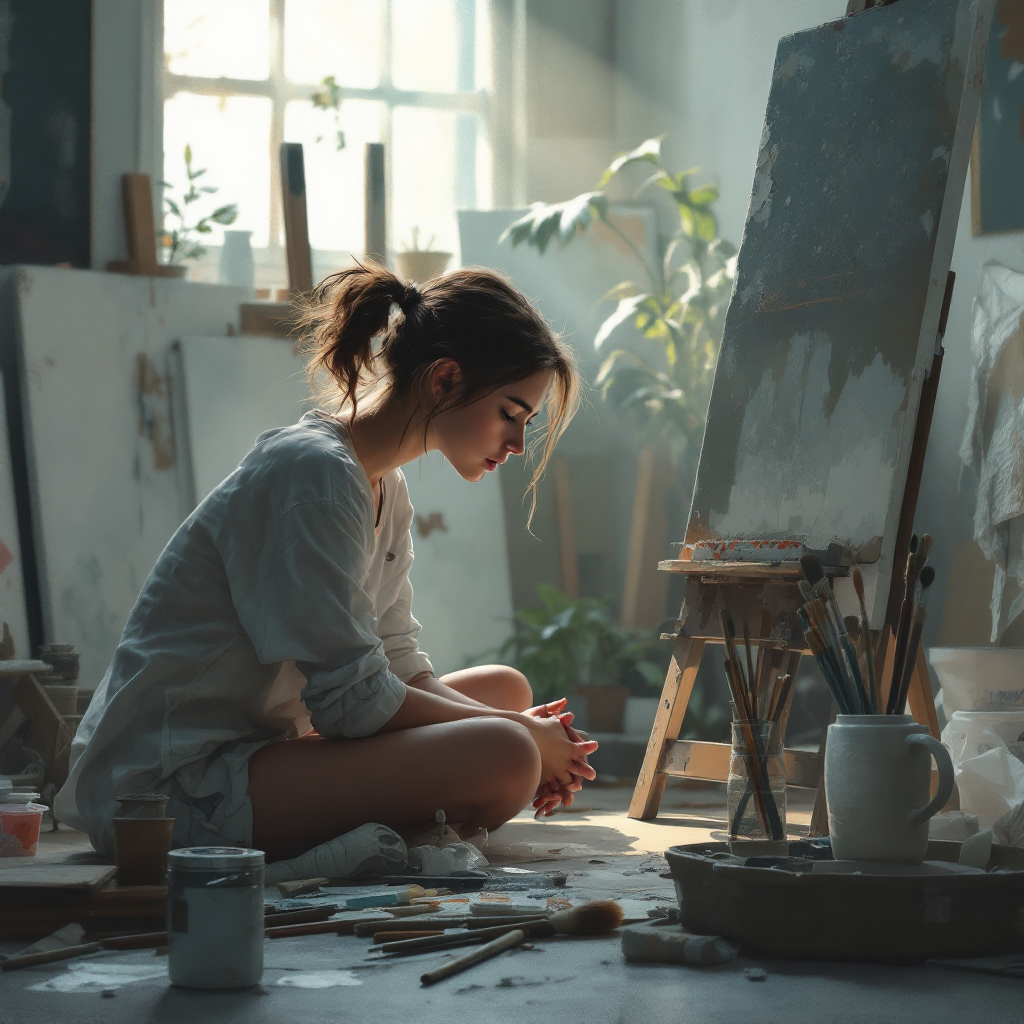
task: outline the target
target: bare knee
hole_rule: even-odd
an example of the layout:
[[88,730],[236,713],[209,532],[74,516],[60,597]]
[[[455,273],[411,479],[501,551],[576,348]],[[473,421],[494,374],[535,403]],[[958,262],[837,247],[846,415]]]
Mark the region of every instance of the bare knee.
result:
[[540,784],[541,762],[538,748],[527,728],[521,724],[503,719],[485,719],[478,722],[480,729],[479,738],[483,747],[485,763],[492,770],[479,773],[485,790],[480,801],[480,819],[477,823],[489,829],[498,827],[531,803]]
[[498,684],[501,688],[503,698],[501,706],[508,710],[519,711],[525,711],[533,705],[533,693],[531,685],[525,675],[517,669],[507,666],[496,666],[495,670]]

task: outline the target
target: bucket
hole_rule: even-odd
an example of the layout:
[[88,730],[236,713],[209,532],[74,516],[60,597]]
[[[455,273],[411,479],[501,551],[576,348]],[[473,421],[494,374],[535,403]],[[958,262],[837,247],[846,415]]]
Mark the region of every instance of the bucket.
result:
[[943,708],[948,722],[955,712],[996,712],[1018,708],[1024,709],[1024,649],[983,647],[979,648],[930,648],[928,652],[929,663],[936,673],[941,686]]
[[36,854],[44,805],[34,803],[40,794],[26,791],[13,791],[9,786],[0,791],[0,857],[28,857]]

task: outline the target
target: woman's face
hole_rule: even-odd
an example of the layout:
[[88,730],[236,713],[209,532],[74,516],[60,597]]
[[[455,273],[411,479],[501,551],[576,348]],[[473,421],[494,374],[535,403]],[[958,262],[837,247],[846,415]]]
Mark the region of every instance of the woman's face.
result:
[[[524,437],[527,425],[538,413],[553,380],[554,372],[546,369],[520,381],[502,386],[468,405],[443,411],[432,421],[429,433],[431,449],[439,450],[465,480],[475,482],[504,462],[509,455],[522,455],[525,448]],[[435,379],[434,385],[439,398],[450,383],[443,376]]]

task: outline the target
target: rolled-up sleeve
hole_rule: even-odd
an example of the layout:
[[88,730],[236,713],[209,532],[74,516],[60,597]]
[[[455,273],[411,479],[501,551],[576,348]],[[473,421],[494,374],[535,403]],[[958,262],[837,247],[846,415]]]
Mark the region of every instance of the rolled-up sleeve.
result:
[[235,537],[223,554],[233,601],[240,620],[263,664],[294,661],[307,680],[301,694],[316,731],[328,738],[369,736],[379,730],[397,711],[407,695],[405,685],[392,670],[382,641],[377,635],[373,602],[361,586],[370,542],[357,510],[337,500],[307,501],[290,508],[254,545]]

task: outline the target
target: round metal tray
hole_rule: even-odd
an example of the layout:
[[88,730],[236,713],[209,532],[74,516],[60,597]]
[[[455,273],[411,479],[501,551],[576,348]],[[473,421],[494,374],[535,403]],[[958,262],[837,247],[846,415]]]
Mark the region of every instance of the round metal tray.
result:
[[959,842],[929,842],[926,864],[918,867],[833,861],[828,846],[804,841],[789,844],[789,857],[738,857],[731,854],[727,843],[701,843],[669,848],[666,855],[679,899],[683,927],[696,933],[726,936],[752,952],[790,958],[889,961],[919,961],[933,957],[961,957],[995,955],[1024,948],[1024,849],[995,846],[985,872],[958,868]]

